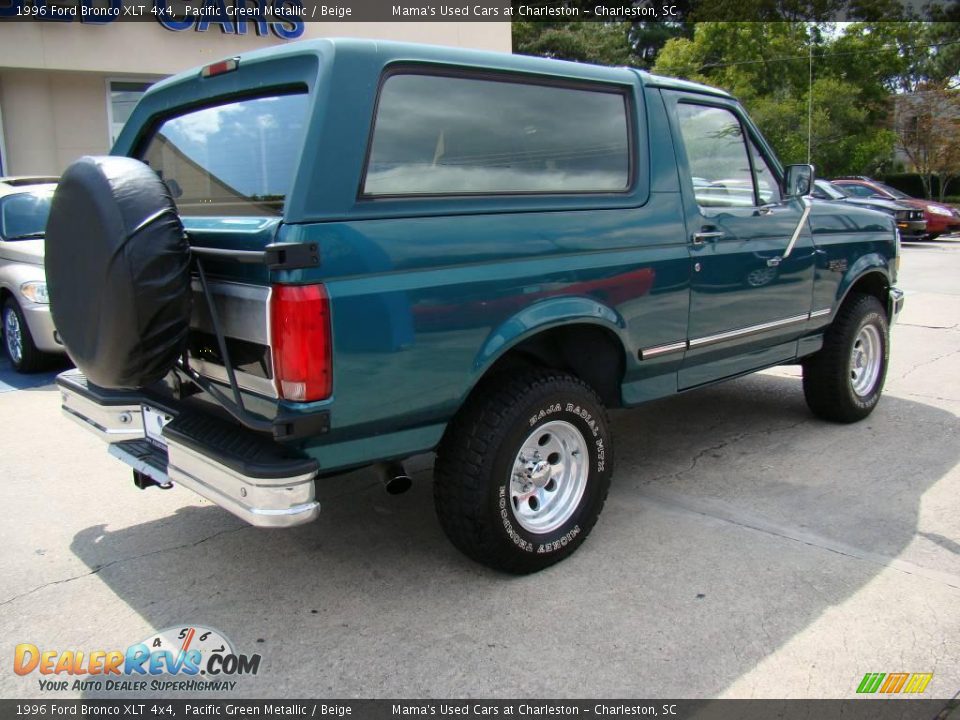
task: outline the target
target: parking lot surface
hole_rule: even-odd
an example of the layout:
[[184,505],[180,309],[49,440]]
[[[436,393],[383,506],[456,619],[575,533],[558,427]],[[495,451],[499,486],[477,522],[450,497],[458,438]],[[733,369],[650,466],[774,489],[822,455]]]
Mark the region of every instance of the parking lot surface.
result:
[[414,459],[414,489],[402,496],[389,496],[367,470],[321,482],[321,519],[308,526],[278,531],[255,529],[184,489],[138,491],[125,467],[107,455],[101,442],[61,416],[52,374],[22,378],[0,365],[0,504],[6,516],[0,528],[0,668],[0,697],[118,697],[106,691],[41,692],[37,674],[16,676],[10,663],[16,643],[32,643],[43,649],[120,650],[170,626],[200,625],[220,629],[240,652],[263,656],[258,675],[239,678],[231,697],[852,697],[866,672],[933,672],[926,696],[953,697],[960,684],[960,238],[905,245],[899,285],[907,292],[905,311],[894,329],[886,395],[870,419],[844,427],[816,420],[805,407],[797,368],[780,368],[612,415],[617,468],[605,511],[588,541],[572,558],[538,575],[518,578],[498,574],[465,560],[445,539],[432,512],[430,457]]

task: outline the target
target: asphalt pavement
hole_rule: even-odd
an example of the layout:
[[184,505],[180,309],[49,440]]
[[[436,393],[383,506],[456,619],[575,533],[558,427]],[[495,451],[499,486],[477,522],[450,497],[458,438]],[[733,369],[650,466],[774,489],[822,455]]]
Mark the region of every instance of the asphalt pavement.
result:
[[137,491],[125,466],[108,456],[101,442],[61,416],[52,374],[23,378],[0,366],[0,613],[0,698],[116,697],[105,690],[40,691],[38,673],[19,677],[11,670],[15,644],[62,651],[123,649],[167,627],[203,626],[220,630],[241,653],[262,655],[258,675],[239,677],[229,696],[258,697],[852,697],[865,672],[932,672],[926,696],[953,697],[960,684],[960,238],[904,245],[900,285],[907,293],[905,310],[892,335],[892,356],[885,397],[867,421],[843,427],[816,420],[805,407],[797,368],[780,368],[613,415],[617,468],[606,509],[589,539],[574,557],[540,574],[519,578],[501,575],[467,561],[446,541],[432,511],[430,457],[415,458],[413,490],[389,497],[368,470],[322,482],[320,520],[308,526],[283,531],[254,529],[184,489]]

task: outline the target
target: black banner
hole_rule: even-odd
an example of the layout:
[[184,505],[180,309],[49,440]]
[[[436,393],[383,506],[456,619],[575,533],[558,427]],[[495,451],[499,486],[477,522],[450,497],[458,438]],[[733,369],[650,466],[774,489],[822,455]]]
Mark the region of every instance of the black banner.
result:
[[399,718],[442,718],[465,719],[516,718],[662,718],[669,720],[829,720],[836,717],[845,720],[943,720],[960,718],[960,700],[857,698],[848,700],[646,700],[624,699],[596,700],[292,700],[28,700],[0,700],[0,716],[6,720],[17,718],[218,718],[254,717],[302,718],[357,718],[361,720],[385,720]]
[[[0,21],[55,22],[79,22],[96,26],[117,22],[158,22],[172,29],[185,29],[189,24],[201,23],[208,27],[232,25],[237,23],[376,22],[505,22],[516,21],[549,22],[599,21],[604,22],[675,22],[693,19],[756,21],[780,16],[759,17],[754,4],[679,0],[518,0],[341,0],[0,0]],[[924,17],[925,8],[919,0],[893,0],[882,5],[882,17],[869,17],[873,12],[852,0],[833,0],[826,4],[798,2],[789,14],[793,20],[838,21],[849,19],[894,19],[900,16]]]

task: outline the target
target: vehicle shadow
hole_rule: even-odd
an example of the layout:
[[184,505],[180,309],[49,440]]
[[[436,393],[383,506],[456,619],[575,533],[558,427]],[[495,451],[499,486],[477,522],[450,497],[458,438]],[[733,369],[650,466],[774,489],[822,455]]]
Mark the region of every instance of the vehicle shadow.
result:
[[0,393],[8,392],[16,390],[25,390],[48,389],[53,385],[56,375],[72,366],[68,359],[59,357],[51,359],[47,368],[41,372],[26,374],[16,373],[5,357],[0,357]]
[[[387,496],[369,471],[323,480],[320,521],[281,532],[251,529],[212,505],[184,507],[171,516],[114,531],[100,524],[77,533],[70,548],[119,598],[157,630],[189,622],[222,630],[241,652],[262,654],[264,668],[256,678],[242,678],[230,696],[317,697],[710,697],[718,694],[830,609],[846,601],[885,569],[790,537],[790,527],[830,543],[896,559],[916,537],[920,497],[956,464],[960,448],[941,439],[960,436],[960,419],[929,405],[888,396],[868,421],[848,427],[822,423],[808,413],[796,378],[757,375],[613,415],[617,470],[604,514],[590,539],[573,558],[535,576],[517,578],[492,572],[465,559],[447,543],[433,515],[430,469],[415,471],[414,489],[402,496]],[[739,519],[745,515],[788,530],[772,534]],[[937,537],[951,556],[957,544]],[[848,691],[841,677],[837,695]]]

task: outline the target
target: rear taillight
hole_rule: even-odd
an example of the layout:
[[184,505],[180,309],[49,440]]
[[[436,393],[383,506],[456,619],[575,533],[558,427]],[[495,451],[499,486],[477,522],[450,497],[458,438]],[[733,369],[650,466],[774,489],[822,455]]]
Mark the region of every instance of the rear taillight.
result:
[[274,285],[271,298],[271,338],[273,353],[275,381],[281,398],[300,402],[321,400],[330,396],[332,389],[332,361],[329,301],[323,285]]

